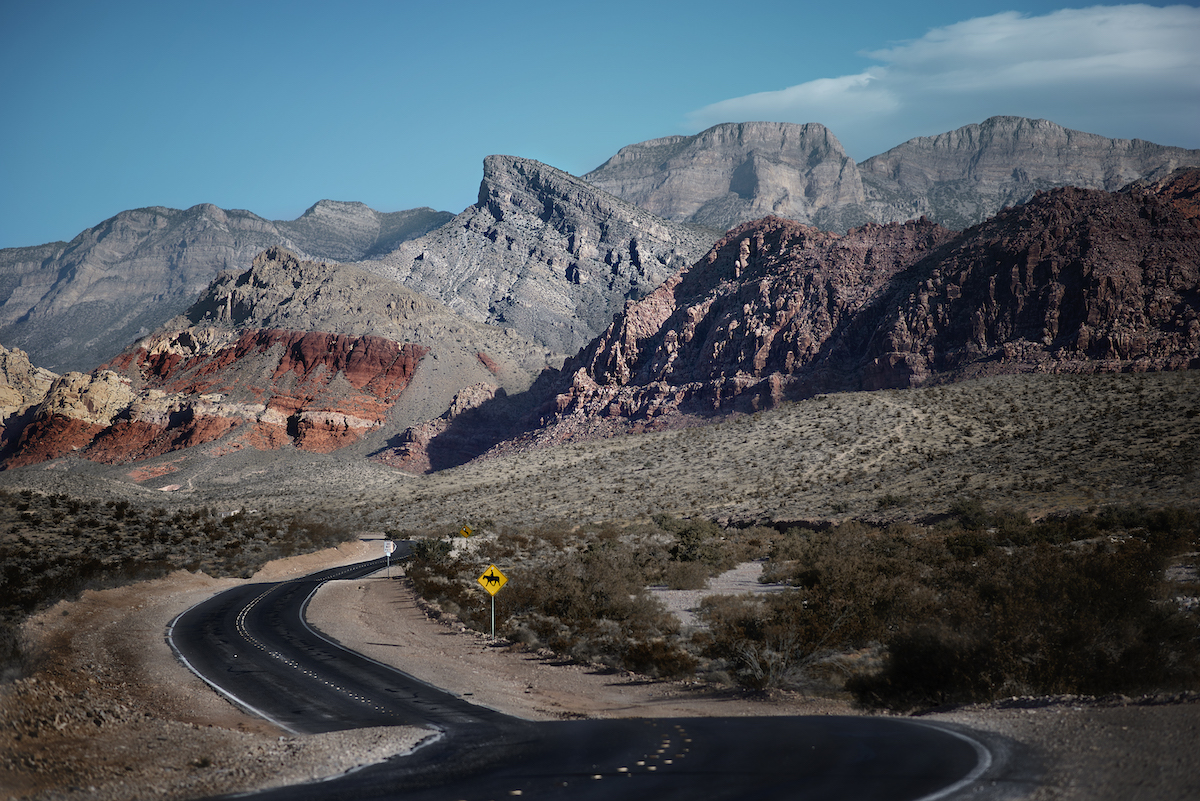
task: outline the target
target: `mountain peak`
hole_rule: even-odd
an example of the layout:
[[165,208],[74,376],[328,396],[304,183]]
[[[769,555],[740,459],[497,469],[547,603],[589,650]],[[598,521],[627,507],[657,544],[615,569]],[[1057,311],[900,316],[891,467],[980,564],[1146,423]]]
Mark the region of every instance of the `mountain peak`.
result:
[[403,244],[372,267],[444,303],[469,319],[512,327],[561,354],[574,353],[605,328],[627,300],[641,298],[671,274],[701,256],[715,238],[661,218],[562,171],[533,160],[504,155],[486,157],[477,203],[437,230]]
[[672,136],[627,146],[583,179],[665,218],[726,230],[738,224],[772,214],[830,228],[861,221],[852,211],[847,218],[846,209],[863,201],[863,191],[855,165],[833,133],[818,123],[745,122],[719,124],[692,136]]

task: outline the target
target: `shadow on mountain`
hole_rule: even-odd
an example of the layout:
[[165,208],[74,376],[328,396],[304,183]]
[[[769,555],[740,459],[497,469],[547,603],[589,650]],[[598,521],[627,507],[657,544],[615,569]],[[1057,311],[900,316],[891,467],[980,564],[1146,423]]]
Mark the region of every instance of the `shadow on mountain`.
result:
[[431,473],[459,466],[481,456],[501,443],[512,442],[514,450],[521,449],[521,442],[530,439],[533,432],[541,427],[544,409],[553,399],[561,377],[560,371],[546,368],[530,388],[520,393],[508,395],[501,387],[494,396],[473,407],[453,414],[451,409],[438,418],[413,427],[390,439],[384,447],[370,454],[371,458],[407,472]]

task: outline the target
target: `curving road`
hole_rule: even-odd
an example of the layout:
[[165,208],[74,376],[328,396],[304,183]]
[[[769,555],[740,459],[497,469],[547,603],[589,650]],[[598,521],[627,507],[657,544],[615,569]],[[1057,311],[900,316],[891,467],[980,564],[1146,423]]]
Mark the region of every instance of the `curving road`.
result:
[[[182,662],[234,703],[296,734],[386,725],[421,725],[441,731],[444,735],[416,752],[327,781],[255,794],[262,799],[403,799],[407,801],[498,798],[663,800],[774,799],[872,799],[1017,798],[1029,788],[1030,768],[1014,744],[974,732],[898,718],[860,717],[799,717],[643,719],[528,722],[480,707],[336,644],[308,626],[303,614],[309,600],[324,581],[362,577],[384,568],[383,558],[278,583],[250,585],[226,591],[184,612],[168,627],[167,638]],[[402,543],[397,558],[408,553]]]

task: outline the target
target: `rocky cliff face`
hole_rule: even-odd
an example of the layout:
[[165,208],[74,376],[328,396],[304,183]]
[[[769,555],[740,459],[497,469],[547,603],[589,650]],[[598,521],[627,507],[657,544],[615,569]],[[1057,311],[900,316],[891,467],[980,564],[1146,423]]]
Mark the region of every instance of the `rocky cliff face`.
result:
[[0,342],[25,349],[36,364],[55,370],[89,370],[187,308],[220,270],[244,269],[258,252],[279,244],[320,258],[357,259],[390,247],[404,238],[420,234],[444,222],[451,215],[422,209],[383,215],[363,205],[321,201],[294,222],[272,222],[245,211],[227,211],[205,203],[185,211],[156,207],[123,212],[74,238],[73,242],[0,250]]
[[0,345],[0,451],[11,437],[17,435],[32,416],[32,412],[45,398],[57,375],[49,371],[31,364],[26,354],[19,350],[9,350]]
[[438,230],[405,243],[378,261],[361,265],[438,300],[468,319],[501,325],[561,353],[574,353],[604,329],[628,299],[642,298],[672,273],[699,258],[716,237],[660,218],[558,170],[535,161],[505,156],[487,157],[477,203]]
[[937,136],[916,138],[859,164],[867,196],[867,207],[875,220],[911,218],[924,215],[956,230],[984,221],[1005,207],[1027,202],[1036,192],[1066,186],[1115,191],[1136,180],[1161,178],[1178,167],[1200,165],[1200,151],[1163,146],[1140,140],[1111,139],[1065,128],[1049,121],[1012,117],[993,117],[977,125],[969,125]]
[[1169,200],[1139,188],[1119,193],[1066,188],[1037,196],[1024,206],[1010,209],[966,233],[895,281],[875,320],[865,319],[845,340],[862,343],[861,379],[864,387],[917,385],[935,378],[956,378],[1001,372],[1106,372],[1192,369],[1200,366],[1200,232]]
[[7,466],[16,467],[76,452],[94,461],[113,464],[131,462],[222,439],[223,449],[280,447],[286,444],[323,453],[350,444],[384,423],[388,409],[407,386],[425,349],[375,337],[351,337],[329,333],[255,330],[228,341],[228,332],[201,331],[202,337],[181,334],[170,338],[157,338],[111,365],[119,370],[99,370],[93,374],[69,373],[54,382],[33,423],[26,427]]
[[11,350],[0,346],[0,421],[40,403],[57,376],[50,371],[32,365],[27,355],[22,350]]
[[723,231],[747,221],[773,215],[840,231],[867,220],[862,208],[865,196],[858,170],[833,134],[822,125],[761,122],[721,124],[694,136],[673,136],[627,146],[598,168],[584,176],[585,181],[668,219],[690,222]]
[[596,170],[584,176],[587,181],[669,219],[695,222],[723,229],[771,214],[839,232],[869,221],[882,223],[926,217],[955,231],[982,222],[1003,208],[1027,201],[1036,192],[1066,185],[1114,191],[1135,180],[1160,178],[1180,166],[1200,166],[1200,152],[1134,140],[1118,140],[1066,129],[1049,121],[1010,117],[996,117],[937,136],[916,138],[856,165],[844,152],[833,135],[822,126],[775,123],[722,124],[692,137],[669,137],[628,146]]
[[1132,192],[1150,192],[1165,202],[1169,203],[1194,225],[1200,228],[1200,169],[1179,168],[1169,175],[1155,180],[1145,180],[1137,182],[1127,189]]
[[1169,199],[1140,187],[1121,193],[1066,188],[1043,194],[959,235],[929,222],[864,226],[841,236],[776,218],[750,223],[728,233],[703,260],[630,308],[578,358],[567,363],[553,399],[542,408],[540,424],[557,431],[556,437],[669,424],[680,416],[749,411],[821,392],[902,387],[992,373],[1134,371],[1200,368],[1200,231]]
[[134,462],[205,444],[209,456],[237,450],[291,447],[324,453],[374,437],[382,444],[390,434],[441,413],[463,387],[485,383],[493,394],[504,387],[521,391],[545,365],[546,349],[507,332],[463,320],[437,304],[373,274],[347,266],[304,261],[287,251],[276,248],[259,255],[247,271],[221,274],[191,309],[90,375],[71,371],[55,380],[17,438],[10,431],[5,467],[23,466],[69,454],[111,464]]

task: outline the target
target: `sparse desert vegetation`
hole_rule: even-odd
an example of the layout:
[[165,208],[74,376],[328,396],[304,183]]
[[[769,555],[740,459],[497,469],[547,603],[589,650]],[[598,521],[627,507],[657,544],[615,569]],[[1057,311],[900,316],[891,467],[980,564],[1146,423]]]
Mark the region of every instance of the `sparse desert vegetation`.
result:
[[207,508],[168,510],[162,506],[140,507],[125,500],[80,499],[58,493],[42,494],[27,489],[19,492],[0,491],[0,612],[0,672],[20,668],[21,661],[31,656],[22,652],[17,628],[22,617],[37,609],[76,596],[85,589],[99,589],[163,576],[174,570],[202,571],[211,576],[248,576],[268,561],[333,545],[350,537],[349,532],[330,521],[240,510],[225,515]]
[[[1176,563],[1175,595],[1194,598],[1196,537],[1195,499],[1200,496],[1200,373],[1011,376],[913,390],[829,395],[715,423],[602,440],[571,442],[489,457],[430,476],[410,476],[361,460],[294,452],[244,453],[241,468],[209,478],[204,454],[172,455],[170,482],[188,489],[153,494],[113,471],[29,468],[1,474],[5,608],[10,621],[41,604],[98,583],[126,581],[179,568],[242,576],[269,558],[323,546],[347,531],[385,531],[421,542],[411,576],[427,599],[482,631],[489,611],[474,578],[493,561],[512,579],[500,600],[502,631],[513,640],[577,660],[663,676],[697,675],[750,688],[793,686],[812,692],[853,692],[867,704],[906,707],[1029,693],[1126,691],[1195,684],[1195,606],[1176,608],[1166,599],[1163,570]],[[713,600],[704,608],[705,631],[683,631],[646,591],[647,586],[696,587],[722,569],[750,559],[767,559],[765,576],[796,588],[767,598]],[[442,538],[469,521],[490,535],[472,541],[470,553],[450,548]],[[1013,628],[1032,618],[1046,623],[1035,635]],[[913,663],[941,665],[940,672],[911,672]],[[1042,604],[1046,614],[1021,615]]]
[[[753,690],[783,688],[835,695],[850,694],[864,706],[906,709],[995,700],[1016,695],[1133,693],[1200,688],[1200,585],[1194,566],[1200,544],[1200,516],[1180,509],[1111,508],[1098,515],[1078,513],[1033,521],[1012,511],[990,512],[976,499],[960,499],[946,519],[928,527],[902,523],[874,527],[854,520],[823,528],[729,528],[660,516],[651,523],[631,527],[551,525],[524,530],[505,528],[468,543],[441,537],[421,539],[407,574],[438,615],[452,615],[482,632],[490,627],[488,600],[474,584],[482,566],[496,562],[511,579],[499,603],[498,632],[515,642],[582,662],[663,677],[700,677]],[[646,589],[688,569],[701,579],[740,561],[766,557],[763,581],[786,584],[791,590],[763,595],[715,596],[705,599],[699,613],[706,626],[687,632]]]

